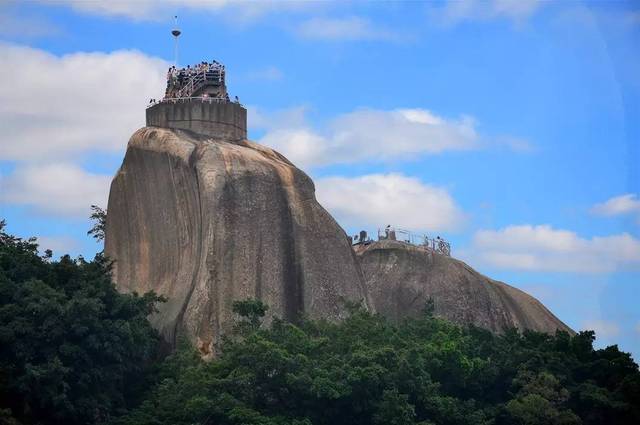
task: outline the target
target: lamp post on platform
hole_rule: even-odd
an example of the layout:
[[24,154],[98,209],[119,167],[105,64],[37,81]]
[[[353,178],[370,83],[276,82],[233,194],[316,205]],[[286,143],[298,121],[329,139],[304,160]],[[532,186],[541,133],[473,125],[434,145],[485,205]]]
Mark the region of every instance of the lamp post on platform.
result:
[[175,27],[174,28],[171,32],[174,38],[174,65],[177,69],[178,65],[178,39],[181,33],[181,32],[178,27],[178,23],[177,16],[178,15],[174,16]]

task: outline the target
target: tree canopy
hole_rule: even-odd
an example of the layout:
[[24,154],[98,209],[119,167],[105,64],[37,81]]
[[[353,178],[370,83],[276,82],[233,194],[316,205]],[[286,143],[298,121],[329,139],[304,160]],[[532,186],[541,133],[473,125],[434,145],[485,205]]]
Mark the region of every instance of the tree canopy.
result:
[[631,357],[614,346],[599,351],[593,348],[594,332],[583,332],[573,336],[565,332],[550,335],[512,330],[499,336],[477,328],[462,328],[432,316],[427,308],[424,316],[395,325],[362,309],[353,307],[349,318],[340,323],[307,320],[297,326],[274,318],[271,327],[246,326],[265,314],[266,308],[255,300],[235,305],[241,317],[241,335],[227,338],[218,359],[205,363],[187,343],[166,360],[149,395],[138,409],[115,421],[118,425],[147,424],[223,424],[297,425],[382,424],[390,425],[429,424],[640,424],[640,372]]
[[119,294],[110,280],[110,262],[99,253],[93,261],[65,256],[54,262],[51,251],[40,256],[35,238],[24,240],[5,233],[4,222],[0,222],[0,424],[225,425],[448,425],[477,424],[512,425],[640,424],[640,371],[630,355],[613,346],[595,350],[593,332],[546,334],[512,329],[499,336],[475,327],[461,327],[434,316],[432,303],[426,305],[422,316],[394,324],[353,304],[347,318],[339,323],[305,319],[294,325],[271,316],[267,321],[268,307],[256,299],[233,302],[238,324],[224,339],[215,359],[205,362],[198,351],[185,341],[167,358],[159,356],[159,338],[146,318],[163,299],[153,294]]
[[99,242],[105,240],[106,228],[107,212],[99,206],[95,205],[91,205],[91,213],[90,218],[93,222],[93,226],[87,233]]
[[39,257],[35,238],[24,240],[5,233],[3,220],[0,224],[0,423],[84,424],[105,422],[113,415],[124,412],[127,407],[134,404],[144,382],[144,372],[156,353],[158,337],[146,318],[161,299],[152,293],[143,295],[118,293],[110,279],[110,263],[100,254],[92,262],[63,256],[58,261],[51,261],[51,253]]

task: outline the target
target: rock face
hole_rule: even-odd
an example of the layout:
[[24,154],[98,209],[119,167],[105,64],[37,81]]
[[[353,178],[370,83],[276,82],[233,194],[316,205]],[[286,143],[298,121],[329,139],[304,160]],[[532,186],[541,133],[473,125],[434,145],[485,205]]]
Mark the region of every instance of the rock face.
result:
[[105,253],[115,261],[113,277],[119,290],[143,292],[153,290],[170,298],[151,319],[167,341],[174,343],[178,335],[185,335],[198,346],[205,356],[213,352],[222,335],[232,324],[231,304],[236,299],[257,298],[269,305],[271,313],[288,320],[295,320],[301,313],[316,318],[339,319],[344,313],[342,299],[368,302],[366,288],[353,251],[344,232],[333,219],[316,201],[312,180],[277,152],[246,140],[232,142],[200,135],[184,130],[146,127],[137,131],[130,140],[123,164],[113,180],[109,197]]
[[552,333],[558,329],[574,333],[532,296],[510,286],[483,276],[461,261],[401,242],[386,240],[363,246],[357,246],[356,251],[375,311],[393,320],[420,314],[429,298],[433,299],[435,306],[435,314],[462,325],[473,323],[478,326],[497,332],[514,327]]
[[402,242],[382,241],[352,249],[343,230],[317,202],[313,182],[279,153],[241,138],[231,141],[176,128],[146,127],[137,131],[130,140],[123,164],[113,180],[109,197],[105,253],[115,261],[113,278],[120,291],[141,293],[152,290],[169,298],[150,320],[171,345],[182,334],[196,344],[205,357],[213,355],[221,337],[233,324],[232,304],[236,299],[257,298],[269,305],[272,314],[293,322],[303,314],[313,318],[340,319],[345,313],[343,300],[360,302],[393,320],[419,314],[429,298],[434,300],[436,314],[463,325],[471,323],[498,332],[511,327],[549,332],[559,329],[573,332],[534,298],[517,289],[479,274],[464,263]]

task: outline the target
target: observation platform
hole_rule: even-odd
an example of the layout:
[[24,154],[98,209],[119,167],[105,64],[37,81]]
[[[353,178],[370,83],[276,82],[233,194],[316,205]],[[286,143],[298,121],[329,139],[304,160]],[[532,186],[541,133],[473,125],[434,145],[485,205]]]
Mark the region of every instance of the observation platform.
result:
[[[438,236],[434,238],[419,234],[414,233],[408,230],[397,228],[389,225],[382,229],[378,229],[378,241],[391,240],[400,242],[412,245],[430,252],[436,253],[450,257],[451,255],[451,244]],[[364,230],[357,235],[350,237],[353,245],[366,245],[374,242],[367,234]]]
[[226,73],[225,66],[215,61],[211,63],[203,62],[192,67],[178,69],[174,67],[169,68],[167,75],[167,86],[164,98],[158,101],[152,99],[146,110],[146,125],[166,128],[188,130],[203,135],[231,140],[247,139],[247,111],[240,103],[237,97],[232,102],[227,92],[225,81]]

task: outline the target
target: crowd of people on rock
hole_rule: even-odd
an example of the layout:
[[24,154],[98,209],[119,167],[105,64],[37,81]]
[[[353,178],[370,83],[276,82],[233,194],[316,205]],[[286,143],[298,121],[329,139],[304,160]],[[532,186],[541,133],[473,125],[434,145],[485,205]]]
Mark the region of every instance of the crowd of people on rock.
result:
[[[204,61],[194,66],[189,65],[185,68],[178,68],[172,65],[167,72],[167,85],[164,98],[160,100],[152,98],[149,102],[149,106],[164,101],[182,98],[190,98],[194,97],[194,93],[201,93],[195,96],[195,97],[210,101],[214,100],[218,102],[231,102],[230,96],[226,93],[225,82],[225,66],[215,60],[211,62]],[[212,95],[211,90],[198,90],[204,86],[209,85],[213,82],[215,86],[221,85],[222,89],[218,91],[214,90]],[[235,96],[233,103],[241,104],[237,95]],[[189,84],[193,79],[194,85]]]
[[[185,68],[179,68],[172,66],[168,69],[167,76],[167,86],[165,94],[165,99],[170,98],[183,97],[181,91],[195,75],[206,73],[207,80],[216,79],[221,83],[224,84],[225,72],[225,66],[215,60],[211,62],[204,61],[194,66],[189,65]],[[227,95],[227,101],[229,100]]]
[[[404,242],[412,244],[421,247],[449,256],[451,255],[451,248],[450,244],[439,236],[435,238],[430,238],[425,235],[418,235],[403,229],[397,229],[388,224],[383,231],[378,230],[378,241],[389,240]],[[366,245],[374,242],[363,229],[360,233],[354,236],[348,236],[348,240],[354,245],[358,245],[362,244]]]

